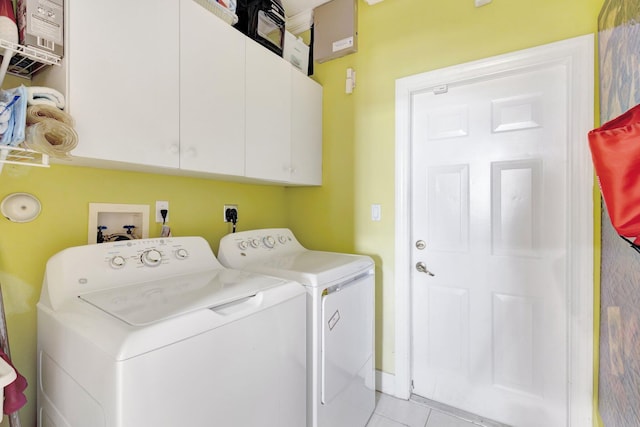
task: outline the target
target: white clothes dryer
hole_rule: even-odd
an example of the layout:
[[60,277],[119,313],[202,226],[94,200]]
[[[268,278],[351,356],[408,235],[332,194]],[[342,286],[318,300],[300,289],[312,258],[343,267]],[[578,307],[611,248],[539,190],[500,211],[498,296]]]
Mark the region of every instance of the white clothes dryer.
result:
[[375,408],[374,348],[374,264],[372,259],[366,256],[307,250],[301,245],[288,228],[254,230],[229,234],[221,239],[218,254],[219,261],[228,267],[266,274],[300,282],[308,291],[308,363],[309,369],[307,403],[307,427],[365,427]]
[[120,241],[65,249],[48,260],[38,309],[37,390],[38,425],[42,427],[240,426],[247,427],[300,427],[306,423],[306,328],[305,323],[306,295],[303,286],[289,280],[224,268],[216,259],[207,242],[199,237],[164,238]]

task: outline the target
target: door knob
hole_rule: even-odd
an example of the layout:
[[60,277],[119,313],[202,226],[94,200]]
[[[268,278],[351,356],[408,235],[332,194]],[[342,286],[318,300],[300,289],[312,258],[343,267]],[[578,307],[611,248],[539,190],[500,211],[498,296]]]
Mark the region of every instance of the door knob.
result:
[[415,246],[416,244],[416,248],[420,250],[424,250],[426,248],[426,244],[425,241],[421,240],[417,240]]
[[416,267],[417,271],[428,274],[430,276],[435,276],[434,273],[430,272],[426,267],[426,264],[423,262],[418,262],[417,264],[416,262]]

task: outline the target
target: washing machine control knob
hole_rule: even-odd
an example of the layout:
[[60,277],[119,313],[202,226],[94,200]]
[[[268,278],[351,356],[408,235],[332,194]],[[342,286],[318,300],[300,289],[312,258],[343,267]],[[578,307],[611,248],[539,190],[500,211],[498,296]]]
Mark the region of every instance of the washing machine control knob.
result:
[[154,249],[150,249],[142,253],[141,258],[142,263],[148,266],[153,267],[160,265],[162,258],[162,254],[158,250]]
[[263,241],[264,245],[268,248],[272,248],[274,247],[276,242],[274,238],[272,236],[268,236],[263,239]]
[[241,250],[246,250],[248,247],[248,243],[245,241],[242,241],[238,242],[238,248]]
[[117,269],[124,267],[126,263],[126,261],[124,257],[119,255],[115,255],[110,259],[109,263],[112,268]]
[[259,246],[259,240],[254,238],[250,240],[250,245],[254,248],[258,248]]
[[180,260],[183,260],[188,258],[189,256],[189,254],[187,250],[183,248],[179,248],[181,249],[176,250],[175,255],[176,258]]
[[285,244],[287,241],[287,240],[286,236],[282,235],[281,234],[278,238],[278,240],[281,244]]

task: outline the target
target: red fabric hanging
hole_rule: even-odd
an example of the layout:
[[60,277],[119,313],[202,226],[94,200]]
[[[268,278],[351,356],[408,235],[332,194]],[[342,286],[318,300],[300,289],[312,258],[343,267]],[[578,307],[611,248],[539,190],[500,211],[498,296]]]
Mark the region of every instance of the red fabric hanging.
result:
[[0,349],[0,356],[16,371],[17,377],[13,382],[7,385],[4,389],[4,393],[3,414],[10,414],[19,410],[27,403],[27,399],[23,393],[28,386],[27,381],[15,368],[7,355]]
[[640,104],[596,129],[588,133],[589,144],[595,169],[599,182],[602,195],[613,226],[620,235],[631,239],[635,245],[640,245]]

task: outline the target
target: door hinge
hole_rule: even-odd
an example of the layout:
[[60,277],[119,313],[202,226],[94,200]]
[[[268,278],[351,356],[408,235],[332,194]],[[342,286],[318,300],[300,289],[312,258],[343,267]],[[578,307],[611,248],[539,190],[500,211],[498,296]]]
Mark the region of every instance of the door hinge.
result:
[[448,85],[446,84],[438,86],[437,86],[433,88],[433,93],[436,95],[443,94],[448,92]]

